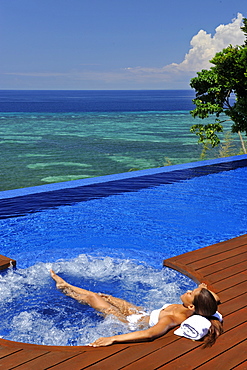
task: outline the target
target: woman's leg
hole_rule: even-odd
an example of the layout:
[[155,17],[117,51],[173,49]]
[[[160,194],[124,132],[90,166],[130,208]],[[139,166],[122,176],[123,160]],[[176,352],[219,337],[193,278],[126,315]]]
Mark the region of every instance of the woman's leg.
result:
[[123,315],[127,316],[132,314],[136,314],[143,310],[142,308],[135,305],[123,299],[119,298],[106,294],[98,293],[103,299],[112,305],[120,310]]
[[56,283],[56,287],[60,290],[66,295],[80,302],[80,303],[87,304],[94,308],[94,309],[107,315],[112,314],[118,317],[122,321],[126,322],[126,316],[138,312],[139,308],[121,299],[113,297],[109,295],[99,294],[92,292],[82,288],[76,287],[68,283],[60,277],[52,270],[50,270],[51,276]]

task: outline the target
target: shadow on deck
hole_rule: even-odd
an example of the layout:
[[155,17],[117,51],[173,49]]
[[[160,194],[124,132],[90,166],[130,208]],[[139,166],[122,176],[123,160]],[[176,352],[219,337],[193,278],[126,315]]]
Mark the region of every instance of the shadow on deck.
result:
[[[247,323],[246,319],[247,315],[247,234],[239,237],[165,260],[163,265],[174,269],[188,276],[198,283],[205,282],[220,296],[221,302],[220,311],[224,317],[224,333],[212,348],[202,350],[202,343],[175,336],[172,330],[162,337],[148,343],[116,344],[112,346],[103,348],[79,347],[56,347],[19,343],[0,339],[0,369],[5,370],[15,369],[20,370],[40,370],[49,369],[56,370],[99,369],[114,370],[123,369],[127,370],[182,369],[188,370],[197,369],[219,369],[226,370],[235,369],[239,370],[247,369]],[[2,262],[6,265],[6,257],[0,256],[0,266]]]

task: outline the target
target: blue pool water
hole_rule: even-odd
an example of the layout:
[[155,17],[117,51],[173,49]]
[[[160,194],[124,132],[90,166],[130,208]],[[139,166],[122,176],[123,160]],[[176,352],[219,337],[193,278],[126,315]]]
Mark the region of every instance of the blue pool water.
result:
[[[22,208],[19,216],[9,217],[0,220],[0,237],[1,253],[17,260],[18,268],[2,274],[0,278],[1,314],[0,335],[5,338],[19,341],[43,344],[74,345],[87,344],[99,336],[127,332],[129,328],[110,317],[105,320],[91,309],[81,305],[58,292],[49,276],[49,269],[52,268],[73,284],[97,291],[101,291],[125,298],[144,307],[147,311],[157,307],[166,302],[179,302],[179,297],[185,289],[194,288],[194,283],[174,271],[161,267],[163,259],[238,236],[247,233],[247,193],[246,189],[247,167],[229,169],[216,173],[212,169],[208,175],[199,176],[194,168],[195,176],[188,176],[188,180],[181,175],[177,176],[172,170],[165,170],[166,180],[162,182],[159,170],[160,185],[145,186],[120,192],[92,197],[91,200],[77,201],[58,205],[54,203],[37,212],[29,207],[23,209],[23,202],[19,202]],[[14,198],[6,198],[12,210]],[[101,185],[106,189],[113,184],[106,182]],[[16,208],[19,199],[16,194]]]

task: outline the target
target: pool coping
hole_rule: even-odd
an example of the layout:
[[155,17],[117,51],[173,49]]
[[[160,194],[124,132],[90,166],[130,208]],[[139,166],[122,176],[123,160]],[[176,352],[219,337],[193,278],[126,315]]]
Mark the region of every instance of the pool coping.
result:
[[24,216],[28,214],[38,212],[52,208],[57,208],[61,206],[66,206],[85,201],[106,197],[111,195],[122,194],[126,192],[134,192],[142,189],[151,188],[165,184],[169,184],[207,175],[231,170],[242,167],[247,167],[247,155],[240,155],[229,157],[216,159],[156,168],[103,176],[65,182],[57,183],[4,191],[0,192],[0,219]]
[[137,179],[141,177],[151,176],[161,174],[169,174],[176,171],[194,170],[202,167],[207,168],[220,166],[221,167],[217,172],[227,170],[226,165],[232,163],[234,168],[243,167],[242,162],[247,160],[247,154],[201,161],[193,162],[149,169],[126,172],[117,174],[107,175],[83,179],[55,183],[23,188],[0,191],[0,199],[6,199],[41,193],[52,192],[66,189],[70,189],[98,184],[102,184],[129,179]]

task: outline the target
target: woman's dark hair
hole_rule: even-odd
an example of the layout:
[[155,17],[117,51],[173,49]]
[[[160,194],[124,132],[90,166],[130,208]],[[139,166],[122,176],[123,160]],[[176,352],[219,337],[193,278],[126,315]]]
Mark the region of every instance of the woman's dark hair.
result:
[[210,347],[214,344],[219,335],[223,334],[223,328],[222,324],[216,317],[212,316],[216,313],[218,304],[213,295],[208,289],[202,288],[200,292],[194,298],[193,304],[195,308],[195,314],[201,315],[207,318],[211,322],[211,326],[209,330],[207,335],[203,339],[204,343],[203,348]]

